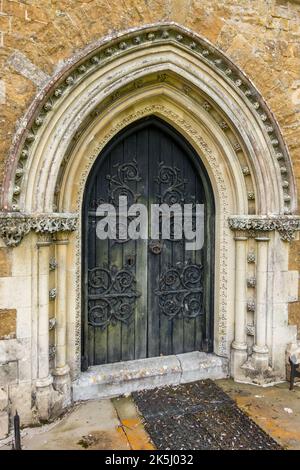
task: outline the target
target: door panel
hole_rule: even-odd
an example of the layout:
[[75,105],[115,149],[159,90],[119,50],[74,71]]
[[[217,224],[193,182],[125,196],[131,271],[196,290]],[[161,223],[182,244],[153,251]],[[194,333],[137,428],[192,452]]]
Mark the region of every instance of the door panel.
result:
[[[90,365],[116,362],[155,356],[181,353],[196,350],[212,350],[213,292],[214,205],[212,192],[208,177],[199,158],[187,142],[171,127],[155,117],[142,120],[130,126],[115,137],[100,154],[89,176],[85,193],[83,209],[83,242],[82,257],[83,301],[82,368],[86,369]],[[205,203],[205,242],[203,248],[197,251],[186,251],[185,240],[151,240],[149,235],[149,240],[100,240],[96,235],[97,222],[101,219],[95,214],[99,203],[110,203],[117,207],[120,194],[127,196],[129,204],[142,203],[148,208],[150,231],[150,218],[151,204]]]

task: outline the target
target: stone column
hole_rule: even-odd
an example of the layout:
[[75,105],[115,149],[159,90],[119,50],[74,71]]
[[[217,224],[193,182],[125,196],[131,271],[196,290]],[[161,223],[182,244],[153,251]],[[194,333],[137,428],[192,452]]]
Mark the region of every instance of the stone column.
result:
[[232,376],[236,379],[241,375],[240,370],[241,365],[247,360],[246,326],[247,286],[246,282],[247,252],[247,236],[242,232],[237,232],[235,236],[235,311],[234,338],[232,345],[231,372]]
[[37,274],[38,300],[38,357],[36,389],[37,407],[39,412],[40,418],[46,420],[49,418],[51,390],[52,386],[53,378],[49,371],[49,249],[51,242],[49,239],[41,237],[37,243],[38,255],[38,270]]
[[253,347],[253,356],[255,370],[263,371],[267,369],[269,360],[268,348],[266,343],[267,339],[267,283],[268,261],[268,247],[269,237],[263,235],[256,238],[257,248],[256,283],[256,296],[255,319],[255,343]]
[[53,373],[54,379],[54,387],[58,390],[66,395],[66,400],[69,400],[70,396],[70,382],[69,367],[66,361],[66,356],[67,332],[66,328],[67,324],[67,249],[68,241],[64,235],[57,235],[56,243],[57,275],[57,291],[56,304],[55,343],[56,348],[55,365],[55,369]]

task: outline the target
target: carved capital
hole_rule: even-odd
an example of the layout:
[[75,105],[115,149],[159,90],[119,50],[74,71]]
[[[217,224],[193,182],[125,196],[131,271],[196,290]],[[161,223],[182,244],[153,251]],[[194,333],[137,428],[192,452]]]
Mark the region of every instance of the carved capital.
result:
[[62,213],[31,215],[15,213],[7,213],[0,213],[0,235],[7,246],[12,247],[16,246],[21,242],[25,235],[32,231],[36,233],[50,235],[59,232],[69,232],[77,229],[78,218],[77,214],[70,214]]
[[250,237],[266,236],[266,232],[278,231],[282,240],[287,241],[292,241],[295,237],[295,232],[300,230],[300,216],[269,216],[271,217],[263,216],[233,216],[228,219],[230,229],[234,231],[247,231]]
[[31,229],[30,223],[26,217],[18,217],[16,218],[7,216],[7,218],[0,218],[0,234],[4,241],[6,245],[10,247],[15,246],[19,244],[23,238]]

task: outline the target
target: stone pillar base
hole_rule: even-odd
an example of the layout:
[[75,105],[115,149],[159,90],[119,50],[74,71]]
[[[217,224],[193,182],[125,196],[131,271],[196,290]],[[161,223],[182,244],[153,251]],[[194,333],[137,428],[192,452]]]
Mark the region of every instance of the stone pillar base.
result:
[[50,417],[51,413],[51,393],[53,389],[52,385],[53,381],[52,375],[42,379],[38,379],[36,382],[36,403],[39,419],[41,422],[48,421]]
[[231,376],[232,376],[234,380],[238,381],[242,379],[243,375],[241,369],[242,365],[246,362],[247,358],[247,354],[246,345],[239,345],[235,343],[232,344],[231,357]]
[[269,370],[269,358],[268,349],[267,347],[261,348],[256,347],[258,346],[254,346],[253,349],[252,359],[253,367],[258,371],[262,373],[265,371]]
[[237,381],[242,383],[246,383],[259,386],[268,386],[273,385],[277,383],[282,382],[282,377],[270,367],[264,368],[259,367],[261,366],[265,367],[265,357],[262,362],[257,363],[257,358],[252,355],[247,360],[240,368],[239,377]]
[[[53,386],[55,391],[59,393],[61,399],[59,400],[61,408],[63,409],[67,407],[72,403],[71,382],[70,375],[69,371],[71,371],[67,365],[61,368],[56,368],[53,373]],[[56,407],[58,404],[58,400],[56,400]]]

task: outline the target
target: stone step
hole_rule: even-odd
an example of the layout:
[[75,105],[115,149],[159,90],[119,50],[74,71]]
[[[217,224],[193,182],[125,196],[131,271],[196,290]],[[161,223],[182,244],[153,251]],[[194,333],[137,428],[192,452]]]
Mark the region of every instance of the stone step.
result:
[[123,395],[127,395],[135,391],[170,385],[176,385],[193,381],[207,379],[219,379],[228,377],[228,359],[212,354],[201,352],[193,352],[176,355],[163,356],[96,366],[92,366],[85,372],[81,373],[80,377],[72,383],[73,397],[74,401],[95,399],[113,397]]

